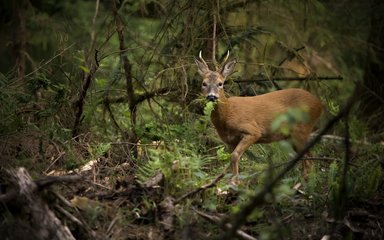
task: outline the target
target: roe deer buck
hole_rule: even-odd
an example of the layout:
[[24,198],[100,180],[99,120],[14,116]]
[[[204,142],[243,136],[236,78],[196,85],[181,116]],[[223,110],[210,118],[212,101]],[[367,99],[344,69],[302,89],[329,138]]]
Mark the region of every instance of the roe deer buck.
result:
[[[322,112],[323,108],[322,104],[313,94],[301,89],[291,89],[281,90],[261,95],[250,97],[231,97],[227,98],[223,88],[225,79],[232,73],[236,64],[236,59],[227,62],[229,52],[222,63],[220,69],[216,71],[210,70],[207,64],[201,55],[201,50],[199,56],[200,60],[195,59],[199,74],[203,77],[202,86],[202,94],[210,101],[218,101],[211,115],[211,119],[220,137],[228,146],[231,152],[230,168],[237,181],[238,175],[238,163],[242,155],[252,144],[259,143],[268,143],[285,139],[290,139],[296,152],[301,150],[309,138],[312,131]],[[278,115],[286,112],[291,108],[300,108],[308,114],[308,121],[296,123],[290,131],[289,136],[285,136],[279,132],[271,130],[271,124]],[[308,171],[312,163],[308,161],[303,160],[303,172],[305,180],[308,175]]]

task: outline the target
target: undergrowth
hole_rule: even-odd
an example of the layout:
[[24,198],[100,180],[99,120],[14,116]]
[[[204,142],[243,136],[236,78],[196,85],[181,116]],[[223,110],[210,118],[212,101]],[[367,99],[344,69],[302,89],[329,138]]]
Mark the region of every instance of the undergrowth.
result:
[[[355,203],[375,196],[382,183],[383,175],[381,157],[384,153],[382,143],[372,144],[366,141],[367,133],[364,123],[352,118],[350,122],[351,148],[346,183],[346,195],[340,195],[340,190],[345,153],[345,143],[337,139],[324,139],[311,150],[315,163],[307,181],[303,181],[301,164],[287,174],[266,200],[267,204],[254,210],[248,220],[252,225],[248,227],[250,232],[257,233],[260,239],[278,239],[284,234],[291,234],[291,230],[281,219],[299,214],[316,217],[325,222],[323,215],[326,210],[328,216],[333,216],[341,197]],[[210,115],[215,106],[210,102],[204,106],[203,115],[188,115],[179,108],[164,104],[162,108],[173,108],[159,111],[160,122],[149,114],[143,114],[143,121],[139,123],[136,130],[140,140],[138,157],[123,161],[133,162],[136,168],[132,171],[140,182],[144,182],[160,171],[165,175],[164,195],[178,197],[211,181],[228,167],[230,154],[215,132],[210,120]],[[13,154],[12,166],[26,166],[39,174],[57,167],[68,171],[78,168],[92,160],[103,158],[114,153],[111,143],[118,138],[109,124],[104,133],[84,135],[75,140],[71,138],[71,133],[67,119],[57,108],[68,109],[64,103],[66,90],[56,86],[51,86],[51,98],[57,99],[56,104],[49,104],[45,110],[35,109],[28,115],[18,115],[15,109],[30,105],[23,101],[24,93],[0,90],[1,107],[0,114],[5,120],[1,122],[0,133],[4,136],[15,136],[1,144],[18,143],[2,153]],[[228,171],[223,180],[214,187],[185,200],[179,210],[177,217],[177,225],[181,230],[192,223],[214,231],[218,230],[216,225],[202,223],[196,215],[191,212],[191,206],[197,206],[206,211],[230,214],[235,213],[253,196],[262,190],[264,184],[272,179],[290,160],[295,153],[287,140],[266,145],[256,144],[248,150],[239,163],[241,184],[237,186],[229,185],[231,176]],[[279,116],[274,123],[274,129],[285,134],[289,133],[291,125],[299,121],[305,121],[306,116],[293,109],[286,115]],[[86,110],[86,122],[90,123],[93,116],[99,117],[104,114],[98,107]],[[149,198],[143,198],[141,205],[144,209],[157,209],[154,201]],[[98,221],[99,213],[97,209],[86,216],[92,224]],[[116,183],[122,178],[117,172],[109,176],[110,181]],[[335,126],[334,132],[342,136],[344,123]],[[137,210],[121,208],[121,213],[133,214]],[[299,183],[303,184],[298,191],[292,187]],[[172,120],[182,118],[187,115],[182,123]],[[28,137],[23,131],[31,131],[35,132]],[[49,82],[45,82],[42,88],[49,88]],[[57,160],[53,166],[46,166]],[[22,135],[25,141],[19,141]],[[279,127],[284,124],[284,128]]]

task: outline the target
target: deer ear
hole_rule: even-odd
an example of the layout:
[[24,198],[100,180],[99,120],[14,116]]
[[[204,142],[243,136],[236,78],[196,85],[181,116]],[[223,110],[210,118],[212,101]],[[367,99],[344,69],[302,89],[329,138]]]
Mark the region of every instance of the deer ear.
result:
[[198,73],[202,76],[203,76],[209,71],[210,71],[207,65],[206,64],[206,63],[200,61],[195,58],[194,59],[194,60],[198,68]]
[[221,72],[222,76],[225,77],[229,76],[234,70],[235,66],[237,62],[237,60],[235,59],[233,60],[228,62],[222,67]]

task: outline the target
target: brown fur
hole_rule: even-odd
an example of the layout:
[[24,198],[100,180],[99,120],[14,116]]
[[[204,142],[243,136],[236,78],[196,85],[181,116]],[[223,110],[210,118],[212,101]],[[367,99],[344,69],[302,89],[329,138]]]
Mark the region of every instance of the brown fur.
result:
[[[236,59],[225,64],[220,71],[211,71],[201,57],[201,61],[195,59],[200,74],[203,78],[203,83],[202,92],[205,97],[218,101],[212,114],[211,119],[221,139],[227,144],[231,151],[231,170],[234,175],[238,177],[238,162],[242,155],[252,144],[259,143],[268,143],[289,138],[292,140],[295,151],[300,151],[308,140],[311,133],[323,110],[321,102],[313,94],[301,89],[291,89],[281,90],[253,97],[226,97],[223,86],[226,77],[231,74],[236,63]],[[270,128],[273,121],[280,114],[284,113],[291,108],[301,108],[306,110],[309,117],[309,121],[300,123],[293,127],[289,136],[284,136],[277,131],[272,132]],[[303,161],[304,177],[307,178],[308,171],[311,166],[310,161]]]

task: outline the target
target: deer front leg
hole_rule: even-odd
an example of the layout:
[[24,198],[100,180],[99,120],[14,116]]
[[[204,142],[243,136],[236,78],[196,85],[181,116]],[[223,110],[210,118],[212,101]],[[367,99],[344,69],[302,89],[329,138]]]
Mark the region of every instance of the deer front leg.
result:
[[235,182],[238,182],[238,173],[239,175],[238,167],[238,163],[241,157],[246,150],[259,139],[259,136],[253,135],[244,135],[231,154],[231,159],[230,166],[232,173],[235,178]]
[[[300,126],[302,127],[295,128],[293,133],[292,135],[293,147],[296,153],[297,153],[303,149],[309,138],[312,129],[310,129],[305,126]],[[313,161],[311,160],[300,160],[302,161],[303,173],[303,177],[305,181],[307,181],[309,176],[309,173],[313,165]],[[310,152],[308,152],[303,156],[307,157],[311,157],[312,156]]]

